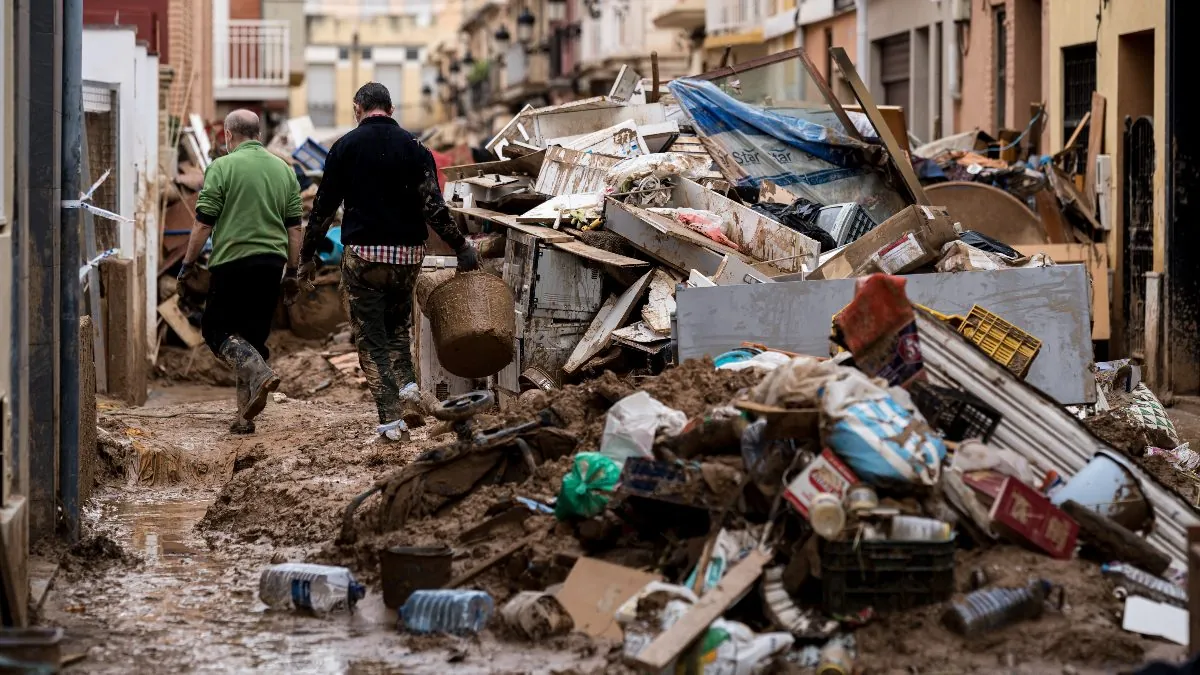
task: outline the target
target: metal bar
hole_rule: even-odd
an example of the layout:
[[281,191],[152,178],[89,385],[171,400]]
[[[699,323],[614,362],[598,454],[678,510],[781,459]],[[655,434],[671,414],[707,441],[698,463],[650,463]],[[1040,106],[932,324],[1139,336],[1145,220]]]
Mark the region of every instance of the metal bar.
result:
[[[80,420],[79,280],[78,269],[83,260],[80,250],[80,209],[63,208],[60,215],[59,264],[60,305],[59,348],[59,442],[58,479],[67,539],[72,542],[78,540],[80,520],[79,485],[79,430],[81,424],[95,425],[95,420]],[[74,199],[80,190],[81,146],[83,109],[82,96],[82,45],[83,15],[82,0],[63,0],[61,95],[63,115],[61,130],[61,189],[63,196]]]

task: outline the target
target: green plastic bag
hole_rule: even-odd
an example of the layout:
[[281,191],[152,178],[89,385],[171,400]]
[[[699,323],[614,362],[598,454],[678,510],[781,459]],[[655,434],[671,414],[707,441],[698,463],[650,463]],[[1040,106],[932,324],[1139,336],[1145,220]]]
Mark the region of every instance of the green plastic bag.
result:
[[575,455],[572,468],[563,478],[562,488],[559,494],[555,508],[555,516],[562,521],[571,518],[589,518],[599,514],[605,509],[610,499],[609,495],[618,483],[622,469],[621,465],[611,458],[596,452],[582,452]]

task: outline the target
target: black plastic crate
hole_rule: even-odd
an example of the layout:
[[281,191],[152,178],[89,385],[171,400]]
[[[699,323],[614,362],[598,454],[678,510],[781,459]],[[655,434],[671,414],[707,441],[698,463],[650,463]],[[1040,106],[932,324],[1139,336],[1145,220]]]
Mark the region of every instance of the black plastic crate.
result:
[[973,438],[987,442],[1002,418],[1001,414],[970,393],[925,382],[915,382],[909,388],[915,404],[922,414],[931,425],[942,432],[946,439],[958,442]]
[[955,541],[943,542],[845,541],[823,542],[821,558],[823,610],[832,614],[848,614],[870,607],[878,611],[900,611],[948,600],[954,593],[954,567]]

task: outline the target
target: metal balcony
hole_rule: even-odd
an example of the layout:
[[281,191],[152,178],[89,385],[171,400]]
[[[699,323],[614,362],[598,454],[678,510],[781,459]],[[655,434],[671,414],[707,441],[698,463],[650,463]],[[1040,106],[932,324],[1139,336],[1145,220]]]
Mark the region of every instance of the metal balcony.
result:
[[762,28],[764,21],[771,12],[771,2],[767,0],[707,0],[706,7],[706,32],[710,34],[723,33],[740,33]]
[[219,34],[214,48],[214,79],[215,97],[219,100],[282,100],[287,98],[290,72],[289,53],[289,26],[286,20],[228,20],[228,29],[223,38]]

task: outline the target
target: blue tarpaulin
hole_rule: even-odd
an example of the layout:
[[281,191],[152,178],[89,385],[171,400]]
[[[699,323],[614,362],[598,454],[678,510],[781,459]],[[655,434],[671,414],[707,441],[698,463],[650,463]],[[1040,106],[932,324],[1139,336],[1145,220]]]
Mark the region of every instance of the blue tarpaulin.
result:
[[906,202],[895,189],[887,184],[880,171],[870,164],[871,146],[840,131],[802,118],[793,110],[786,114],[743,102],[725,94],[715,83],[699,80],[679,79],[670,83],[669,88],[700,133],[724,149],[728,159],[737,164],[743,175],[736,180],[739,185],[757,187],[766,179],[798,196],[823,205],[851,202],[860,204],[877,224],[906,206]]

